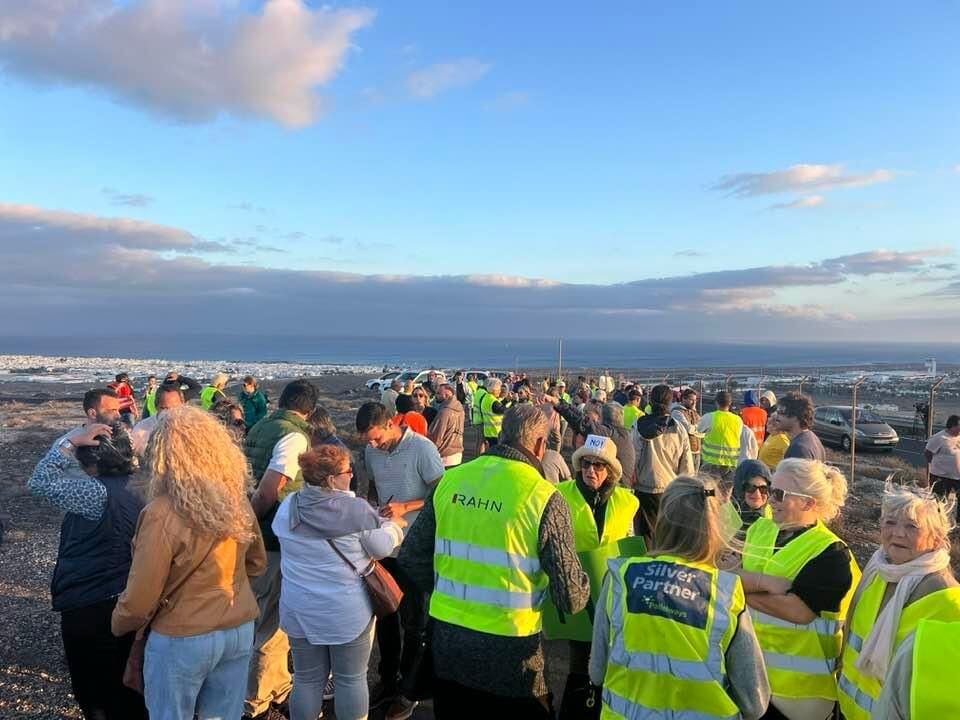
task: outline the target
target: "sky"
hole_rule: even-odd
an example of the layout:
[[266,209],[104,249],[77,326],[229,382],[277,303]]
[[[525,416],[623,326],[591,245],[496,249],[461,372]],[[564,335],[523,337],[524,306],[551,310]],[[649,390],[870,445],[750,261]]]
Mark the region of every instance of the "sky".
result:
[[588,11],[582,4],[535,2],[330,4],[285,0],[0,0],[0,336],[123,332],[128,326],[166,330],[396,336],[625,338],[730,340],[953,341],[960,338],[960,94],[959,2],[612,2]]

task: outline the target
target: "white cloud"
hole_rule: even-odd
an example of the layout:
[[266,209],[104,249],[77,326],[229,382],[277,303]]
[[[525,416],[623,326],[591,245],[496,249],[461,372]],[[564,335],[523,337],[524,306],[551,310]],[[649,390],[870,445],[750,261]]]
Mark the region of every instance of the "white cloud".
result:
[[771,205],[768,209],[776,210],[793,209],[800,209],[816,207],[822,205],[825,201],[825,197],[821,195],[808,195],[786,203],[778,203]]
[[329,82],[343,66],[355,32],[371,23],[375,12],[362,8],[352,9],[312,8],[300,0],[267,0],[257,14],[239,10],[236,3],[192,2],[188,0],[143,0],[120,4],[102,0],[33,0],[4,3],[0,8],[0,69],[34,82],[96,88],[122,100],[189,123],[207,121],[222,113],[263,117],[291,127],[308,125],[324,110],[324,103],[314,89]]
[[446,91],[471,84],[482,78],[493,66],[473,58],[464,58],[456,60],[432,65],[413,72],[408,75],[406,81],[407,90],[412,96],[422,99],[430,99]]
[[125,193],[114,190],[113,188],[106,187],[101,190],[110,200],[112,205],[118,206],[137,207],[144,207],[153,203],[154,198],[145,194],[139,193]]
[[769,172],[739,173],[722,177],[711,189],[736,197],[753,197],[761,195],[789,192],[807,192],[842,187],[859,187],[889,181],[895,177],[896,172],[886,169],[878,169],[864,173],[854,174],[845,174],[843,164],[797,164],[786,169]]

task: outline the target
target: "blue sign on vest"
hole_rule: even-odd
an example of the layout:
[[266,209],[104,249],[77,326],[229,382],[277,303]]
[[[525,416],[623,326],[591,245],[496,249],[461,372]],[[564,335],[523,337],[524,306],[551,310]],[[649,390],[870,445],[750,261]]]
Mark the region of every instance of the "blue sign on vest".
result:
[[707,624],[707,613],[711,598],[711,576],[708,572],[687,566],[669,562],[653,561],[631,564],[625,574],[628,612],[659,616],[704,630]]

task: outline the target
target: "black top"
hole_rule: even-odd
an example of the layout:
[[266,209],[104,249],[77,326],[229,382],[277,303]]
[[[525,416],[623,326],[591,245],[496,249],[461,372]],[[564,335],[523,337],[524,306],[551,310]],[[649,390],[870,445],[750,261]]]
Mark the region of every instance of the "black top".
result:
[[[853,578],[850,568],[850,551],[843,542],[838,541],[830,545],[819,555],[808,561],[795,578],[789,592],[799,597],[814,613],[831,612],[838,612],[843,599],[849,591],[853,583]],[[776,547],[782,548],[811,528],[804,528],[784,541],[782,532],[777,538]]]

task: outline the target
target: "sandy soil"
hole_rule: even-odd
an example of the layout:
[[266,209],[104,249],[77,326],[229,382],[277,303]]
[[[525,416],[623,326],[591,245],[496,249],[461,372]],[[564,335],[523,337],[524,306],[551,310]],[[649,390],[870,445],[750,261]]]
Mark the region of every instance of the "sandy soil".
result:
[[[39,718],[80,718],[70,692],[59,634],[59,616],[49,609],[49,582],[57,554],[60,514],[44,501],[34,499],[26,492],[25,483],[40,456],[60,434],[83,421],[79,401],[83,389],[76,386],[43,386],[26,383],[21,388],[5,382],[0,393],[0,516],[7,528],[6,537],[0,549],[0,623],[0,717]],[[851,485],[851,499],[837,528],[863,564],[876,546],[881,480],[892,469],[888,458],[865,457],[861,462],[863,477]],[[364,377],[352,375],[329,375],[314,379],[321,390],[323,404],[331,413],[343,439],[355,450],[361,449],[352,426],[357,406],[374,395],[363,387]],[[548,643],[548,674],[558,701],[566,671],[566,649],[564,643]],[[263,383],[273,404],[279,396],[283,381]],[[429,705],[419,708],[414,718],[432,717]],[[466,444],[471,452],[474,444],[471,430]],[[848,461],[838,456],[841,467]]]

